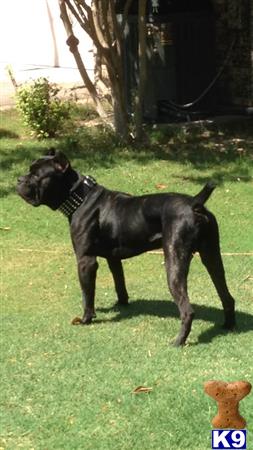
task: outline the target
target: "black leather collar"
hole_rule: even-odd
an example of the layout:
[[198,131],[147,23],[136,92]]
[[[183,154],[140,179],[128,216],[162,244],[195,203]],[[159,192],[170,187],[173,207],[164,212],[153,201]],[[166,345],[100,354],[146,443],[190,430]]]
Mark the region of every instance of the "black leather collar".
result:
[[73,214],[80,206],[84,201],[88,193],[93,187],[97,185],[96,181],[93,177],[89,176],[84,176],[82,180],[78,182],[78,185],[73,187],[68,198],[62,203],[58,209],[58,210],[68,218],[72,216]]

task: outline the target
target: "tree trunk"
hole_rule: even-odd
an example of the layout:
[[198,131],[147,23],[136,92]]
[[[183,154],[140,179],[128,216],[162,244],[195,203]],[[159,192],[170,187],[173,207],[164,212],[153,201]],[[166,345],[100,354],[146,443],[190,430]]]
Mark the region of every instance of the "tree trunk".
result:
[[126,109],[126,107],[120,91],[125,87],[120,85],[116,86],[115,83],[113,87],[112,98],[113,114],[114,126],[117,133],[124,141],[128,140],[129,134],[129,127],[127,114]]
[[145,89],[147,68],[146,70],[146,8],[147,0],[139,0],[138,21],[139,45],[138,49],[139,63],[139,79],[136,99],[135,114],[135,125],[136,139],[141,140],[143,136],[143,105]]
[[[79,24],[92,40],[97,50],[100,59],[107,69],[110,88],[112,111],[113,118],[112,122],[115,132],[124,140],[128,138],[129,134],[129,118],[127,114],[127,107],[125,87],[124,72],[123,45],[123,25],[118,24],[115,8],[115,0],[92,0],[90,5],[86,0],[58,0],[62,18],[68,37],[67,42],[74,57],[79,71],[100,116],[104,119],[107,117],[100,99],[97,87],[99,83],[93,83],[90,79],[84,65],[78,49],[79,40],[74,36],[72,26],[68,14],[68,10],[75,17]],[[124,22],[125,24],[127,14],[132,0],[127,0],[124,11]]]

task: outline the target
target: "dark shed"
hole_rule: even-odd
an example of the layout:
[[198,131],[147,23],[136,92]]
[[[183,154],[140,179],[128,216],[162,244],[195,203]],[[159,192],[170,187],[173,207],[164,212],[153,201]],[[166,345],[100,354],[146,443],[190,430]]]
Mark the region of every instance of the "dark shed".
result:
[[[147,37],[147,82],[144,109],[144,115],[147,120],[155,121],[221,112],[225,111],[244,110],[253,105],[253,0],[232,0],[228,2],[224,0],[148,0],[146,23]],[[129,112],[138,80],[138,16],[138,0],[133,0],[129,16],[124,40],[125,44],[125,64],[126,86]],[[125,0],[118,0],[117,5],[117,11],[120,19]]]

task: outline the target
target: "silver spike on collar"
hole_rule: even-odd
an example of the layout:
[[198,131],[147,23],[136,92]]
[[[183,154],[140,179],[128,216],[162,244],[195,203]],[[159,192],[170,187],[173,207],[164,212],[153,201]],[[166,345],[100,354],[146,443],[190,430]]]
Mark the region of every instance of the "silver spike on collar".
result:
[[88,192],[89,191],[97,184],[93,177],[87,176],[85,176],[83,180],[83,186],[84,188],[83,195],[81,195],[76,192],[71,193],[69,197],[64,201],[58,209],[61,213],[68,217],[70,217],[79,207],[84,201],[85,198]]

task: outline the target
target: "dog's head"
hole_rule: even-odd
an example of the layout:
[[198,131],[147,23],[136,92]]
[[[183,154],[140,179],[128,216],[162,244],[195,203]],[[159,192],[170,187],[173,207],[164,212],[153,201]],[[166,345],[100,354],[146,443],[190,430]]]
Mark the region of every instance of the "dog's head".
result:
[[56,151],[52,149],[47,155],[40,158],[32,163],[30,167],[29,173],[23,176],[18,179],[17,190],[18,194],[26,201],[33,206],[47,205],[53,210],[57,209],[64,200],[68,193],[70,187],[69,182],[70,176],[73,171],[67,158],[61,151]]

